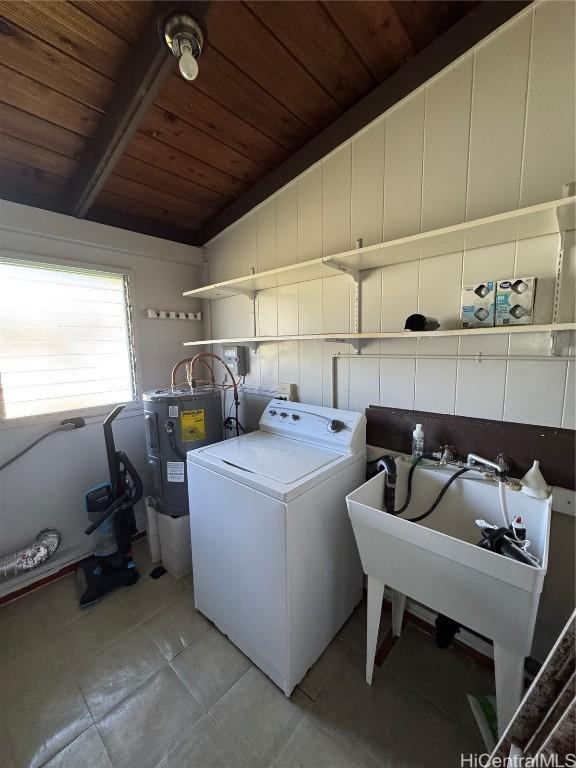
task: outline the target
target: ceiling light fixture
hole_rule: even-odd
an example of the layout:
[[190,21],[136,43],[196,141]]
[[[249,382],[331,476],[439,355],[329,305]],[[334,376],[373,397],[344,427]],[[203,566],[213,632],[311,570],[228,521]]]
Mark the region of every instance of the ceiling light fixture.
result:
[[164,36],[166,43],[173,54],[178,60],[180,72],[183,78],[189,81],[195,80],[198,74],[198,67],[197,60],[202,51],[204,41],[202,32],[198,24],[191,16],[181,13],[170,16],[164,26]]

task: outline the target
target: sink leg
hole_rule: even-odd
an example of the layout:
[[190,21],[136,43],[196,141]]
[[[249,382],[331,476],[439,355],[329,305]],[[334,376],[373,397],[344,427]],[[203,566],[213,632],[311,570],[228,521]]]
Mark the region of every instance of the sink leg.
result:
[[370,686],[372,683],[374,664],[377,647],[378,633],[379,629],[384,588],[383,585],[368,575],[367,625],[367,646],[366,669],[366,681]]
[[400,637],[402,628],[403,619],[406,597],[403,593],[401,593],[396,590],[392,590],[392,625],[393,637],[396,638]]
[[502,735],[513,716],[521,700],[524,686],[524,656],[515,652],[499,643],[494,642],[494,657],[498,724],[498,734]]

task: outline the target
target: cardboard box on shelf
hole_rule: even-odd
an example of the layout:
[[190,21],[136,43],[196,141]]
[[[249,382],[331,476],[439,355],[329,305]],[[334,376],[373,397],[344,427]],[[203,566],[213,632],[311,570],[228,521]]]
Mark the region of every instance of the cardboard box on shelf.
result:
[[498,326],[528,324],[533,324],[533,313],[536,284],[536,277],[524,277],[522,278],[510,278],[497,281],[496,292],[496,300],[495,323]]
[[463,328],[475,328],[493,326],[495,319],[495,298],[496,294],[494,281],[486,281],[486,282],[464,285],[462,290],[461,309],[461,319]]

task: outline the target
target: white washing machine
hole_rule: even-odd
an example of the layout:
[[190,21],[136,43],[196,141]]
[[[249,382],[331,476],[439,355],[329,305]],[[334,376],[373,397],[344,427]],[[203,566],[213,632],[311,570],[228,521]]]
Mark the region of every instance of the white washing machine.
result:
[[362,569],[346,507],[345,496],[365,481],[365,416],[358,413],[272,399],[262,415],[258,431],[188,452],[188,478],[195,605],[289,696],[333,638],[362,597]]

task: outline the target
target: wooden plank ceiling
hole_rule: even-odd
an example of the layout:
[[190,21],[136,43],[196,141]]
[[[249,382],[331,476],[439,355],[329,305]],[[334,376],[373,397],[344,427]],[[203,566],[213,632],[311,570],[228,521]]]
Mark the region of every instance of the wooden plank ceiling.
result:
[[[197,242],[202,226],[438,37],[478,3],[449,0],[389,2],[385,0],[221,1],[198,5],[208,41],[199,61],[200,74],[194,83],[184,82],[173,70],[98,195],[87,217],[94,220],[186,242]],[[123,67],[130,66],[131,55],[141,33],[156,11],[152,2],[96,0],[45,2],[0,2],[0,197],[66,213],[68,186],[114,95]]]

